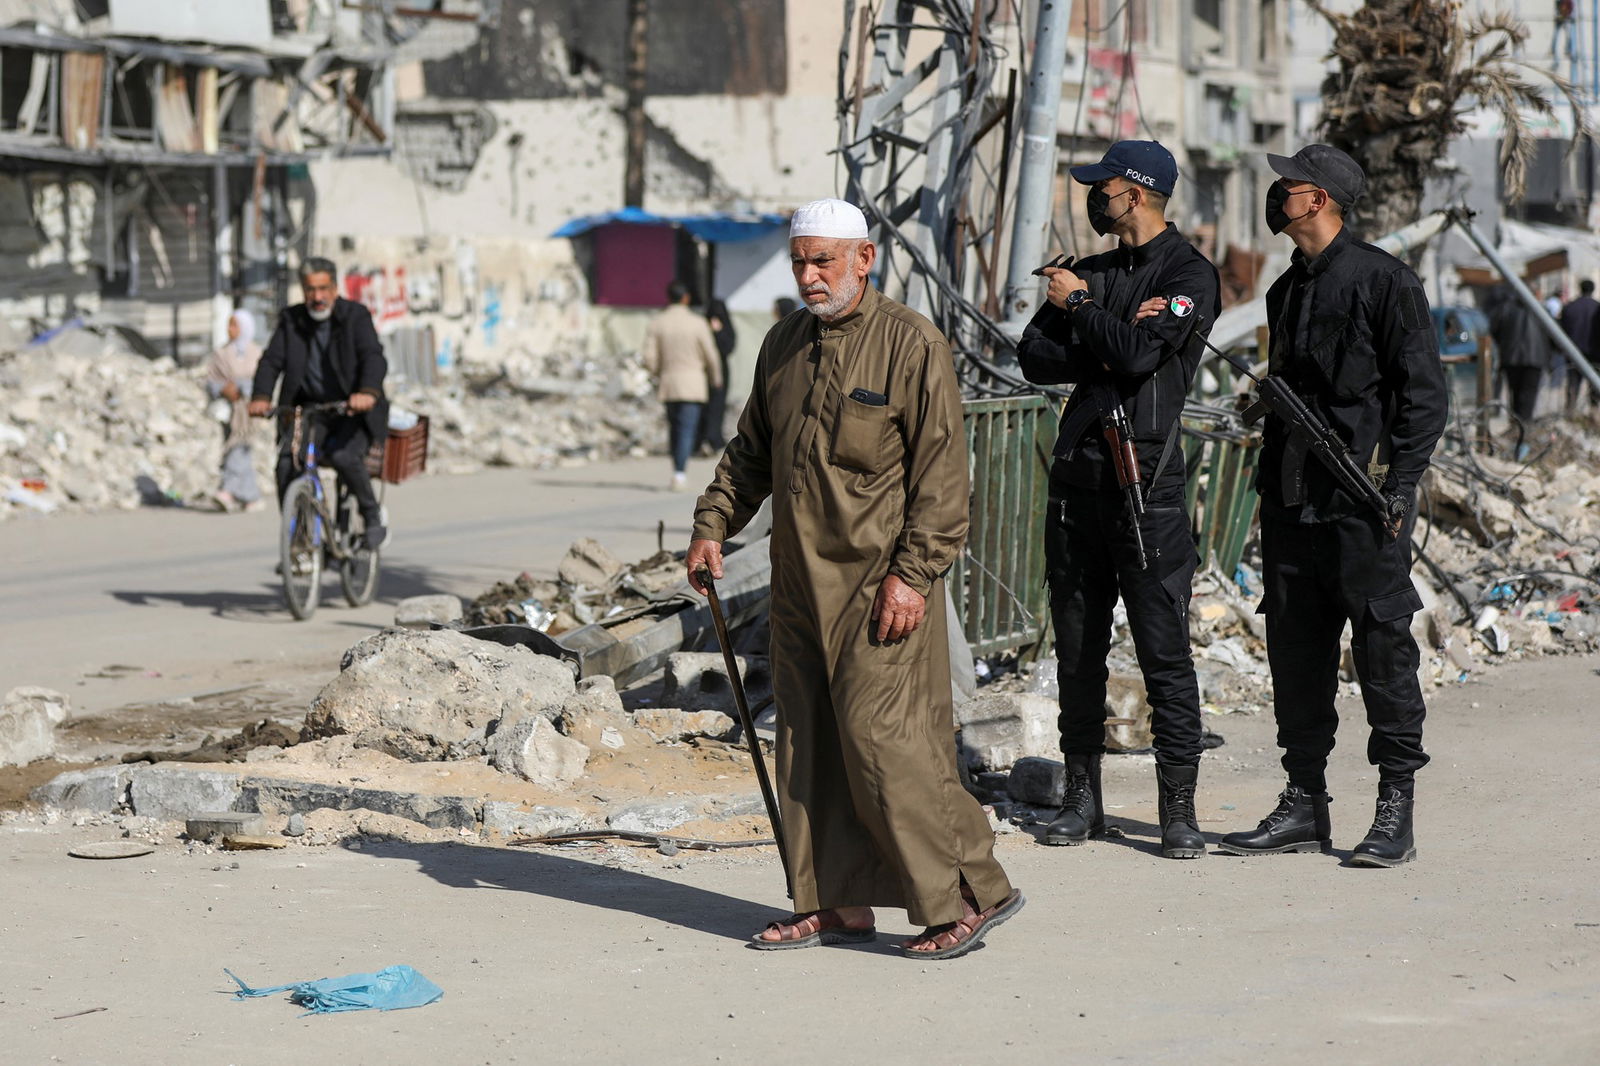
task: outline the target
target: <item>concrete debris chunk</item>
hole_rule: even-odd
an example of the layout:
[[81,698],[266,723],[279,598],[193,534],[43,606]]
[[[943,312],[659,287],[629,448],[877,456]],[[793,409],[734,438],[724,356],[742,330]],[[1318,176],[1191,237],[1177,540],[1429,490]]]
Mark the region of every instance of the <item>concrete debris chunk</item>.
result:
[[413,762],[482,755],[489,728],[505,720],[509,725],[529,716],[554,717],[576,689],[571,668],[564,661],[539,655],[524,647],[482,641],[451,631],[388,630],[368,638],[346,652],[339,676],[322,689],[312,704],[305,723],[309,736],[318,738],[346,734],[356,737],[357,746],[374,748]]
[[463,617],[463,607],[459,597],[447,594],[431,594],[411,597],[401,600],[396,606],[394,624],[399,627],[426,630],[430,629],[430,623],[448,624]]
[[696,806],[686,801],[666,801],[662,802],[641,802],[613,811],[607,818],[608,827],[619,830],[648,833],[666,832],[700,816]]
[[1059,708],[1055,700],[1027,693],[1002,691],[982,692],[976,699],[956,704],[956,722],[960,730],[960,749],[968,766],[990,770],[1003,770],[1028,757],[1048,757],[1059,752],[1057,725]]
[[538,786],[554,789],[563,788],[582,776],[590,754],[589,746],[560,733],[548,719],[536,716],[522,720],[508,729],[497,731],[489,741],[489,760],[491,765],[503,772],[515,774]]
[[189,817],[185,823],[185,833],[192,841],[206,841],[227,836],[253,836],[266,834],[266,821],[259,813],[227,811],[207,813]]
[[[661,699],[668,706],[697,710],[717,710],[731,715],[738,711],[724,656],[719,652],[678,652],[670,655],[663,680]],[[771,695],[772,683],[767,659],[739,656],[736,660],[752,711]]]
[[649,708],[636,711],[633,716],[634,724],[657,740],[663,742],[676,742],[698,737],[725,739],[736,731],[735,719],[718,711],[688,711],[666,708]]
[[573,543],[558,567],[558,577],[562,583],[570,587],[600,590],[608,589],[615,580],[628,568],[601,544],[593,539],[583,538]]
[[55,728],[67,718],[68,698],[63,694],[50,689],[32,686],[20,686],[9,690],[0,706],[0,766],[20,766],[55,755],[57,745]]
[[1027,757],[1017,761],[1011,770],[1007,783],[1007,792],[1014,801],[1042,807],[1059,807],[1063,801],[1065,785],[1065,765],[1061,760],[1036,757]]

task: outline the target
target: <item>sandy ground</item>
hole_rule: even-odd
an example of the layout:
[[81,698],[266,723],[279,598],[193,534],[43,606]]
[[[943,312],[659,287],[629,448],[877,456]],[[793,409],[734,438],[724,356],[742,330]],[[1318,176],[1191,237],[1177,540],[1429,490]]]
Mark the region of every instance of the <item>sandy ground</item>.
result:
[[[766,954],[745,948],[744,938],[778,913],[780,875],[771,851],[675,855],[622,847],[534,851],[449,842],[214,854],[167,841],[148,857],[101,863],[66,857],[70,844],[117,835],[112,829],[20,822],[0,832],[0,1022],[9,1061],[97,1063],[918,1062],[1340,1063],[1594,1063],[1600,1040],[1600,899],[1594,850],[1582,841],[1598,815],[1590,711],[1598,661],[1590,656],[1517,664],[1433,695],[1428,739],[1435,760],[1420,779],[1419,861],[1389,872],[1342,864],[1370,820],[1373,773],[1364,763],[1359,703],[1349,699],[1331,774],[1337,854],[1165,861],[1155,855],[1153,784],[1146,759],[1112,759],[1106,798],[1130,837],[1071,849],[1044,849],[1023,832],[1002,836],[999,854],[1032,902],[982,950],[951,964],[914,963],[892,950],[909,929],[902,912],[880,912],[878,945]],[[260,985],[370,970],[410,963],[447,990],[443,1001],[410,1012],[304,1018],[282,998],[234,1003],[223,966]],[[1252,823],[1270,804],[1279,779],[1265,716],[1216,718],[1229,744],[1206,755],[1199,806],[1208,836]]]
[[[877,946],[758,954],[743,940],[781,910],[781,878],[771,849],[711,854],[616,846],[529,851],[448,838],[403,844],[375,817],[347,844],[224,855],[165,836],[150,856],[102,863],[67,857],[71,845],[120,837],[117,827],[13,818],[0,826],[0,1052],[5,1063],[288,1063],[661,1062],[1594,1063],[1600,1043],[1600,889],[1586,831],[1600,814],[1590,712],[1600,658],[1522,662],[1432,694],[1428,740],[1435,759],[1420,781],[1419,862],[1391,872],[1342,865],[1371,818],[1373,787],[1357,700],[1350,699],[1331,774],[1337,854],[1167,862],[1156,854],[1153,774],[1146,756],[1109,760],[1106,802],[1129,837],[1049,850],[1021,831],[1001,836],[1000,856],[1032,902],[983,949],[953,964],[902,959],[892,945],[910,930],[902,912],[882,912]],[[388,620],[394,598],[434,589],[468,594],[521,569],[548,574],[575,535],[594,534],[625,558],[652,552],[660,519],[670,539],[686,536],[690,498],[659,492],[660,460],[542,473],[499,471],[404,485],[390,497],[399,533],[381,603],[356,611],[330,603],[310,624],[289,622],[271,583],[271,519],[158,512],[57,518],[1,525],[0,686],[41,683],[69,692],[77,710],[67,748],[80,757],[134,738],[241,724],[263,708],[289,718],[333,671],[344,648]],[[281,998],[235,1003],[223,966],[258,986],[370,970],[398,962],[413,965],[447,990],[442,1002],[404,1013],[303,1018]],[[1258,714],[1211,718],[1228,744],[1206,755],[1199,804],[1210,837],[1255,823],[1280,786],[1269,717]]]

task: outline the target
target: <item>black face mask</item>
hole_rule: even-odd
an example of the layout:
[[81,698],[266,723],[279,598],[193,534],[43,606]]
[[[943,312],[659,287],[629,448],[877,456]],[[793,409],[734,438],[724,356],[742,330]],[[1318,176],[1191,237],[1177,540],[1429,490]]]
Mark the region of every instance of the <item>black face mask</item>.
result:
[[[1114,217],[1109,214],[1109,206],[1112,198],[1102,190],[1097,188],[1089,191],[1086,198],[1086,209],[1087,219],[1097,235],[1104,236],[1110,232],[1114,224],[1133,210],[1132,204],[1120,214]],[[1130,193],[1132,188],[1116,195],[1121,196]]]
[[[1310,210],[1295,216],[1289,216],[1284,210],[1288,197],[1295,194],[1275,182],[1267,189],[1265,205],[1265,223],[1274,235],[1280,234],[1290,224],[1310,214]],[[1300,192],[1308,192],[1312,190],[1296,190]]]

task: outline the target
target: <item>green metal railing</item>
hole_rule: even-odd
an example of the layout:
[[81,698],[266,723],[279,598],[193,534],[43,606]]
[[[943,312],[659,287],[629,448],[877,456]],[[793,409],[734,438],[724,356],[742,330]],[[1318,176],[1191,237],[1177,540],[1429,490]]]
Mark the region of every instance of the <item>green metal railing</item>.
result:
[[[1027,652],[1044,638],[1049,620],[1042,523],[1048,500],[1048,479],[1059,409],[1042,396],[967,401],[962,408],[972,479],[971,529],[965,550],[947,579],[965,636],[976,657],[1017,649]],[[1254,478],[1260,439],[1185,424],[1182,445],[1188,472],[1187,507],[1202,562],[1232,576],[1242,556],[1254,523],[1257,501]]]
[[1243,555],[1256,514],[1258,498],[1253,486],[1260,443],[1258,436],[1208,431],[1185,425],[1182,441],[1188,471],[1187,508],[1203,566],[1212,565],[1226,575],[1233,575]]
[[1048,471],[1058,422],[1057,408],[1040,396],[969,401],[963,404],[964,425],[972,478],[971,529],[965,551],[951,571],[948,582],[965,635],[976,657],[1037,644],[1048,620],[1042,518],[1048,499]]

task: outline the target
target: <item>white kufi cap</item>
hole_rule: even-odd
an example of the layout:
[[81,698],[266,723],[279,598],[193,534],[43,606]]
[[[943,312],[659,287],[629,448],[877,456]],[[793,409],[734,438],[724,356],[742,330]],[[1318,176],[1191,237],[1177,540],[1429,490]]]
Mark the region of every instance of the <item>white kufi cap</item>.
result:
[[842,200],[829,198],[812,201],[796,209],[791,219],[790,238],[817,237],[853,240],[868,238],[867,224],[863,212],[854,205]]

